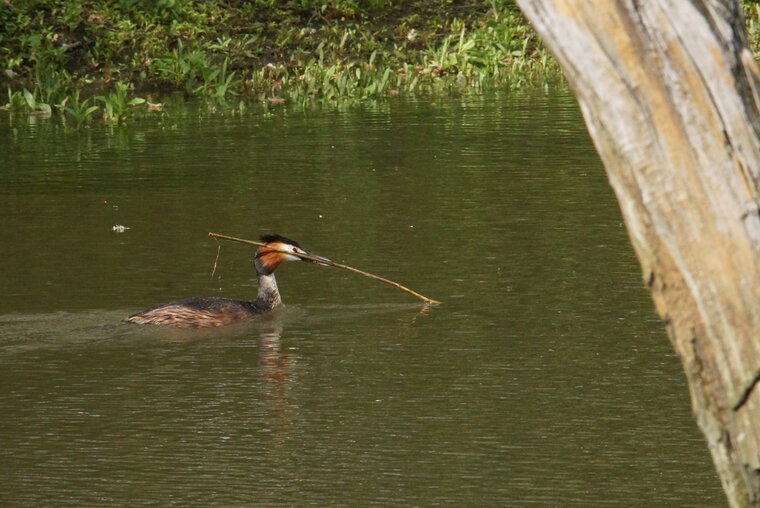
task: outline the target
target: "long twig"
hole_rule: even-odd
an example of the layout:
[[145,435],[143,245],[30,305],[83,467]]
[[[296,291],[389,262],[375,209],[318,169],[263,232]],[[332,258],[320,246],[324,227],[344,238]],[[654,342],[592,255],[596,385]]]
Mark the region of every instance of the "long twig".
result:
[[218,239],[216,237],[215,240],[217,244],[217,252],[211,276],[212,280],[214,276],[217,268],[217,264],[220,256],[221,250],[221,245]]
[[[282,251],[269,246],[273,250],[284,252],[301,258],[306,259],[330,266],[346,270],[386,283],[413,295],[431,305],[439,305],[441,302],[424,296],[396,282],[352,267],[346,265],[305,254]],[[209,236],[242,243],[259,246],[264,246],[264,243],[216,233],[208,232]]]

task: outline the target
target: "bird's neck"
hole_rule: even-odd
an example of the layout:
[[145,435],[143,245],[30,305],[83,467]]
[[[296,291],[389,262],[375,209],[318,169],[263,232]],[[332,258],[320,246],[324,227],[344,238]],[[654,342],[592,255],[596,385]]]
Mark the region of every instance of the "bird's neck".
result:
[[266,275],[259,273],[258,276],[258,295],[256,301],[257,305],[266,310],[270,310],[282,304],[280,293],[279,293],[275,277],[273,273]]

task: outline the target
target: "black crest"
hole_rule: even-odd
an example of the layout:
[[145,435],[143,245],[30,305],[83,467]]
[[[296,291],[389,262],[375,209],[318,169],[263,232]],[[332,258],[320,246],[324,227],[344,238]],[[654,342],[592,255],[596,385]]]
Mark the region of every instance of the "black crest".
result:
[[277,234],[268,234],[260,237],[260,241],[265,243],[278,242],[287,244],[292,245],[299,248],[302,248],[299,243],[293,240]]

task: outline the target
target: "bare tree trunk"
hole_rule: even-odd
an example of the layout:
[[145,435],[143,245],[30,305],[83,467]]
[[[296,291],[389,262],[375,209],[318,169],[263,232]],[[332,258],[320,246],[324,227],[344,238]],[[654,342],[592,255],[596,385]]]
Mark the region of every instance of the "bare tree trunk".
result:
[[698,423],[704,433],[730,503],[737,507],[760,505],[760,386],[754,386],[760,379],[760,141],[760,83],[753,58],[746,48],[742,15],[736,0],[518,0],[519,5],[560,63],[577,96],[589,130],[617,196],[647,284],[685,370]]

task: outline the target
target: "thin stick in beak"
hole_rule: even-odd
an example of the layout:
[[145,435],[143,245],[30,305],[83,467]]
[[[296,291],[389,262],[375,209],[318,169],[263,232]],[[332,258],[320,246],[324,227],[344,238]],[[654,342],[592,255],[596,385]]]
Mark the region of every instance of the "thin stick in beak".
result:
[[307,261],[315,264],[319,264],[325,266],[330,266],[334,263],[330,259],[311,253],[304,253],[306,254],[296,253],[303,261]]
[[[334,262],[326,258],[311,254],[280,251],[317,264],[339,268],[365,276],[393,286],[415,296],[430,305],[439,305],[441,302],[424,296],[396,282],[349,266]],[[209,236],[252,245],[264,246],[264,243],[211,232],[208,232]],[[268,247],[273,250],[279,250],[270,246]]]

